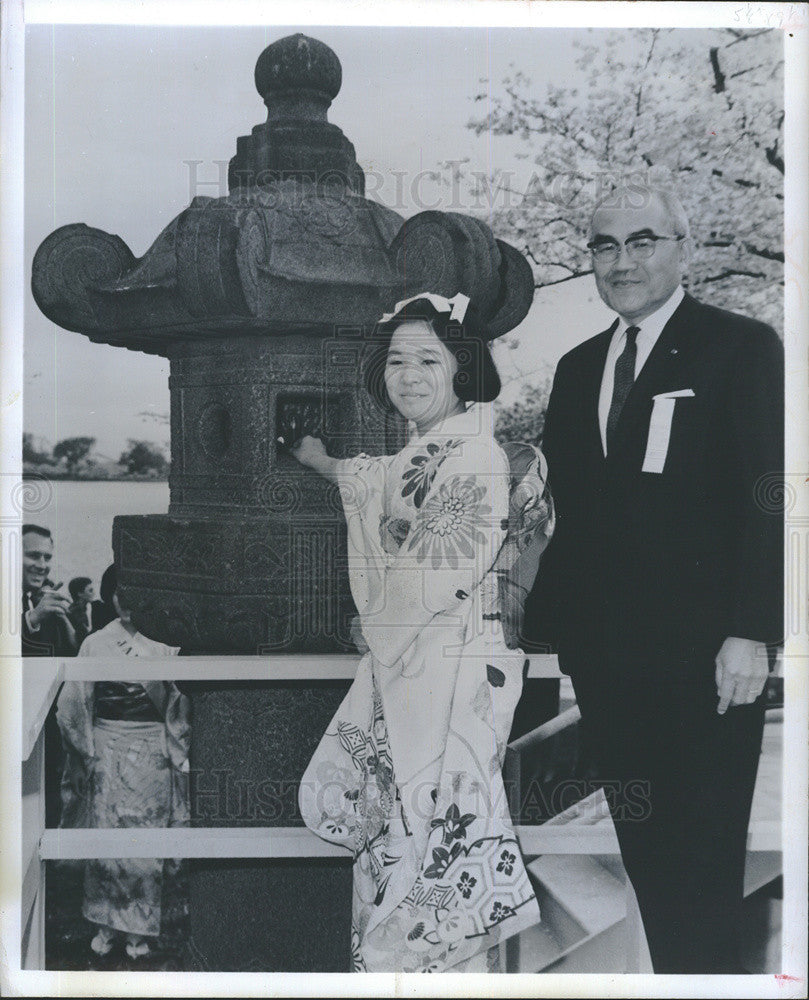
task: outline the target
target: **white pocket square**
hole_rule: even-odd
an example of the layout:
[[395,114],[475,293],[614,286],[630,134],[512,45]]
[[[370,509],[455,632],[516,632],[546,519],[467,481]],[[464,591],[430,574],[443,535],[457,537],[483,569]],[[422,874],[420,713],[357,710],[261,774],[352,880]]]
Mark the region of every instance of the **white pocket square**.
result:
[[654,400],[663,399],[672,399],[686,397],[693,397],[695,394],[693,389],[681,389],[679,390],[674,390],[658,394],[653,397]]
[[693,397],[696,393],[691,389],[681,389],[658,394],[653,397],[653,408],[650,420],[646,451],[642,468],[643,472],[655,473],[659,474],[663,472],[666,461],[676,400],[685,397]]

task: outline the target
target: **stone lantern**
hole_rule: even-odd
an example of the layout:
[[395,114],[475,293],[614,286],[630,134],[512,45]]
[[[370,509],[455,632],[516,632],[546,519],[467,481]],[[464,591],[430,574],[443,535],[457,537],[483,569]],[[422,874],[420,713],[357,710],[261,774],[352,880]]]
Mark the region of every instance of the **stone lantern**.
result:
[[[341,64],[331,48],[297,33],[271,44],[256,61],[255,84],[268,109],[268,120],[237,140],[226,197],[198,197],[163,230],[143,257],[137,260],[121,238],[81,224],[63,226],[45,239],[33,259],[32,290],[40,309],[54,322],[94,341],[162,355],[170,360],[171,430],[170,506],[167,513],[116,517],[112,536],[119,583],[143,633],[196,654],[349,653],[353,607],[347,582],[343,515],[336,487],[299,467],[282,445],[308,432],[322,437],[332,455],[392,453],[405,441],[402,422],[377,409],[365,387],[366,368],[374,356],[372,326],[397,300],[423,290],[472,295],[495,336],[516,326],[527,313],[534,291],[528,262],[478,220],[452,213],[424,212],[408,221],[364,195],[364,176],[351,143],[326,115],[341,86]],[[194,820],[204,826],[299,824],[294,786],[345,690],[345,684],[268,682],[193,685],[193,722]],[[215,969],[347,969],[350,871],[346,864],[199,862],[191,874],[191,928],[200,966]],[[233,804],[229,789],[274,780],[286,807],[270,817]],[[236,931],[224,935],[218,922],[226,912]],[[226,806],[210,811],[213,798]]]

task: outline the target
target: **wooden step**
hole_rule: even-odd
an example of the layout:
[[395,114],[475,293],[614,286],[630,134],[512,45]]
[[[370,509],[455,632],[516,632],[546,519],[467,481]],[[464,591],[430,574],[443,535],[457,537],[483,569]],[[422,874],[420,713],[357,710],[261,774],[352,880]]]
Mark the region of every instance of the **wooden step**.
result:
[[538,858],[528,866],[529,875],[536,886],[541,886],[543,895],[552,895],[567,912],[583,929],[586,934],[598,933],[624,919],[626,912],[626,891],[625,882],[614,875],[592,857],[579,855],[557,856],[546,855]]
[[507,955],[509,971],[530,972],[550,971],[623,973],[627,971],[627,957],[631,951],[627,937],[627,890],[624,880],[594,857],[580,855],[574,856],[544,855],[527,866],[540,907],[543,922],[519,935],[510,945]]

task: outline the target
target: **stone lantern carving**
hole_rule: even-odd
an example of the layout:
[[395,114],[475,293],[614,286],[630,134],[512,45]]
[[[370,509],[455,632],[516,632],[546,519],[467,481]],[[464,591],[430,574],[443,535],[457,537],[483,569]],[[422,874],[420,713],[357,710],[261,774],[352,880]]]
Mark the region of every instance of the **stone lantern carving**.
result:
[[[341,86],[341,65],[333,51],[316,40],[297,33],[271,44],[258,58],[254,81],[268,109],[268,120],[237,140],[226,197],[198,197],[163,230],[143,257],[137,260],[121,238],[81,224],[63,226],[45,239],[33,259],[32,290],[40,309],[54,322],[94,341],[162,355],[170,360],[171,428],[170,507],[166,514],[116,517],[112,537],[120,585],[143,633],[196,654],[351,651],[349,624],[354,612],[344,566],[344,519],[335,486],[299,467],[280,444],[310,432],[322,436],[332,455],[393,452],[405,441],[402,422],[378,410],[365,387],[366,366],[372,362],[373,325],[397,300],[424,290],[472,296],[495,336],[522,321],[533,298],[533,278],[525,258],[477,220],[453,213],[423,212],[409,220],[364,196],[364,176],[351,143],[326,115]],[[289,825],[300,821],[293,789],[345,687],[268,683],[195,686],[192,767],[198,779],[193,805],[195,820],[206,825]],[[226,862],[196,865],[191,878],[192,931],[202,968],[347,968],[350,873],[344,864],[313,876],[312,861],[282,865]],[[273,780],[284,807],[268,816],[255,804],[240,811],[231,792]],[[237,943],[221,933],[219,919],[229,911],[240,930]],[[286,909],[285,921],[272,923],[273,898]],[[263,923],[252,916],[257,894],[262,899]]]

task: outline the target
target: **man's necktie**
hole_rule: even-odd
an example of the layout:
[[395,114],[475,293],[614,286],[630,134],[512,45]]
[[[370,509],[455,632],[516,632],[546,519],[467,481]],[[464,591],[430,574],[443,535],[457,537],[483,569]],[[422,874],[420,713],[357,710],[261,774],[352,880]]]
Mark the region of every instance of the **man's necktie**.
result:
[[623,350],[615,364],[613,392],[610,408],[608,414],[606,433],[607,447],[607,453],[611,452],[615,432],[622,410],[634,382],[637,353],[636,339],[640,328],[636,326],[629,326],[626,331],[626,342]]

